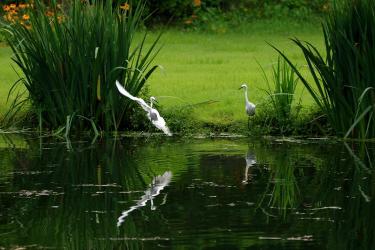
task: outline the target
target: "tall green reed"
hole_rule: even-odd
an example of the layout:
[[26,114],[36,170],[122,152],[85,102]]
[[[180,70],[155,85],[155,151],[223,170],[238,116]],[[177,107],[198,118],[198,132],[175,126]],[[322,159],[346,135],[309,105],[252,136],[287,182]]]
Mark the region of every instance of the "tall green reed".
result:
[[[31,29],[20,24],[10,25],[6,28],[12,35],[7,38],[14,55],[13,59],[20,68],[24,76],[18,83],[24,84],[28,91],[28,98],[32,107],[32,112],[37,115],[41,126],[54,129],[66,125],[68,119],[75,130],[91,128],[93,123],[101,130],[117,130],[125,126],[129,126],[130,121],[127,115],[131,104],[129,100],[120,97],[114,86],[115,80],[122,82],[131,94],[137,95],[145,84],[148,78],[158,66],[150,65],[159,50],[157,45],[160,35],[145,49],[146,35],[137,40],[139,44],[135,44],[135,36],[142,21],[142,14],[145,6],[144,1],[139,1],[137,5],[124,10],[112,5],[112,1],[94,1],[90,2],[75,0],[66,7],[62,8],[53,1],[47,8],[41,1],[37,0],[30,14]],[[48,16],[44,14],[49,11],[54,14]],[[67,118],[75,118],[74,122]],[[87,119],[78,119],[83,117]]]
[[374,115],[375,107],[375,96],[374,92],[375,82],[375,32],[375,6],[372,0],[366,0],[356,1],[346,0],[341,2],[337,1],[333,3],[332,10],[323,23],[324,44],[326,52],[325,58],[316,47],[307,42],[303,42],[297,39],[291,39],[301,49],[307,62],[308,67],[314,82],[309,81],[292,63],[281,51],[275,48],[290,64],[318,105],[326,115],[331,125],[339,136],[364,139],[375,137]]
[[262,71],[267,87],[267,89],[262,89],[267,95],[264,101],[259,104],[271,104],[265,106],[263,109],[263,124],[269,129],[270,133],[287,134],[292,133],[295,127],[293,125],[299,114],[301,105],[301,97],[298,104],[295,103],[296,99],[296,89],[299,78],[298,78],[293,69],[281,56],[279,56],[276,63],[272,65],[272,78],[268,77],[264,68],[258,63]]
[[263,68],[261,67],[263,74],[267,84],[267,90],[265,90],[271,100],[272,107],[275,117],[279,120],[287,120],[291,118],[292,112],[292,106],[295,99],[295,93],[298,80],[299,80],[294,71],[284,59],[280,56],[279,56],[276,64],[272,68],[272,85],[270,82]]

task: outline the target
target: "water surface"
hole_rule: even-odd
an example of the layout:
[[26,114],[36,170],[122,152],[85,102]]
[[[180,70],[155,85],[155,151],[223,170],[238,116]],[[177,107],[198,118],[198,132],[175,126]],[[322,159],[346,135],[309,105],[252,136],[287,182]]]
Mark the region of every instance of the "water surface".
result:
[[310,140],[305,141],[268,139],[257,140],[245,139],[200,139],[138,138],[103,139],[92,143],[88,141],[73,141],[69,143],[58,140],[14,138],[2,137],[0,141],[0,249],[161,249],[165,248],[186,249],[374,249],[375,230],[373,193],[375,189],[371,160],[375,154],[373,145],[349,144]]

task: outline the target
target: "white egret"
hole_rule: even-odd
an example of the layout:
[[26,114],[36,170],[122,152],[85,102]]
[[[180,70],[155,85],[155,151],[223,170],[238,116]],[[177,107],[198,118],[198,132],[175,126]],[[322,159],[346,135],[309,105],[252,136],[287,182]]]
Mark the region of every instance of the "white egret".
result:
[[[169,184],[172,178],[172,173],[171,171],[167,171],[162,175],[161,175],[154,177],[149,187],[144,193],[140,200],[137,201],[136,205],[135,205],[131,207],[127,210],[122,212],[121,216],[118,219],[117,226],[119,227],[123,223],[125,219],[130,213],[131,212],[139,208],[146,206],[147,202],[150,201],[151,205],[151,210],[155,210],[156,208],[153,203],[153,198],[159,195],[162,190]],[[162,205],[166,202],[164,199]]]
[[256,164],[256,158],[254,154],[249,151],[246,156],[246,165],[245,169],[244,180],[242,182],[243,184],[247,184],[249,180],[251,180],[252,177],[250,173],[249,175],[249,171],[250,167],[251,167]]
[[244,89],[245,95],[245,109],[248,116],[249,117],[248,122],[248,126],[249,128],[250,117],[255,115],[256,105],[253,103],[249,101],[247,91],[248,93],[248,89],[247,84],[243,83],[239,89]]
[[171,136],[172,136],[172,134],[167,126],[165,121],[163,117],[161,117],[158,111],[154,108],[153,107],[153,103],[156,99],[153,95],[150,99],[150,105],[147,104],[143,99],[136,97],[135,97],[125,90],[125,89],[116,79],[116,85],[120,93],[125,96],[135,101],[147,112],[147,116],[148,118],[152,123],[155,127],[163,131],[166,135]]
[[239,89],[244,89],[245,95],[245,106],[246,112],[248,116],[252,116],[255,115],[256,105],[253,103],[249,101],[247,91],[248,93],[248,89],[247,84],[243,84]]

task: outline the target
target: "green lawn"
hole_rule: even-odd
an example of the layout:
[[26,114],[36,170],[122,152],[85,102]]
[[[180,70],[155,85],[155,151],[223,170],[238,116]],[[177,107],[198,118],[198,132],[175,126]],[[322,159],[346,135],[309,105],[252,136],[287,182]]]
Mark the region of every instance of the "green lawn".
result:
[[11,60],[10,58],[12,53],[10,49],[6,47],[0,45],[0,114],[2,114],[6,111],[8,106],[9,106],[6,102],[7,97],[9,90],[13,84],[18,78],[17,74],[16,74],[11,65]]
[[[250,89],[249,94],[251,100],[256,103],[262,102],[266,94],[259,89],[267,88],[257,61],[263,66],[268,74],[271,72],[271,65],[277,60],[277,54],[266,42],[273,44],[285,52],[296,62],[301,66],[305,63],[299,50],[288,38],[296,37],[310,42],[322,48],[322,35],[319,23],[313,24],[300,23],[289,21],[258,21],[260,22],[246,24],[234,31],[221,34],[194,32],[189,32],[171,29],[166,31],[162,37],[163,48],[156,59],[155,63],[162,65],[165,70],[158,70],[149,80],[150,94],[156,96],[172,96],[178,98],[159,98],[159,102],[163,107],[163,112],[171,114],[175,110],[174,106],[184,106],[212,100],[217,102],[206,105],[198,105],[191,113],[192,119],[199,122],[222,125],[241,124],[245,123],[247,119],[244,109],[244,101],[243,92],[237,89],[244,82],[248,83]],[[5,100],[10,87],[17,77],[12,68],[10,59],[11,53],[10,49],[6,47],[0,47],[0,112],[4,112],[7,107]],[[303,104],[308,107],[313,101],[304,90],[303,95]],[[151,32],[150,40],[156,36],[156,32]],[[298,92],[301,93],[302,86],[299,86]]]
[[[193,33],[171,30],[165,33],[162,40],[164,47],[156,60],[157,64],[162,65],[165,70],[156,72],[149,82],[152,96],[174,96],[182,99],[163,98],[159,100],[167,112],[173,112],[172,106],[191,104],[212,100],[217,102],[207,105],[201,105],[194,109],[192,116],[196,120],[206,123],[217,123],[223,125],[235,123],[246,123],[247,119],[244,109],[244,99],[243,92],[238,90],[241,83],[246,82],[249,86],[249,98],[256,103],[262,102],[266,94],[261,90],[267,87],[262,73],[258,65],[257,60],[265,69],[267,74],[271,74],[271,65],[277,61],[277,54],[266,42],[273,44],[289,55],[296,62],[301,66],[305,63],[302,55],[297,48],[288,38],[296,37],[305,40],[322,47],[322,37],[319,24],[300,24],[288,22],[283,23],[262,21],[262,22],[247,25],[241,31],[224,34],[211,34]],[[308,107],[312,102],[312,98],[304,90],[303,95],[303,104]],[[301,93],[302,83],[297,92]]]

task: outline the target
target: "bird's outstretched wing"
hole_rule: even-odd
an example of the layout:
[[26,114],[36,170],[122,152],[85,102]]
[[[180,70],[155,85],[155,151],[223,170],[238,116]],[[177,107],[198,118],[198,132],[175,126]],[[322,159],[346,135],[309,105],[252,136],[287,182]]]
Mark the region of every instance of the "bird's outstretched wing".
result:
[[156,114],[157,119],[150,119],[154,126],[163,131],[166,135],[171,136],[172,136],[172,134],[167,126],[165,121],[163,117],[162,118],[156,109],[153,109],[152,113]]
[[121,94],[131,99],[132,100],[136,101],[146,112],[150,112],[151,108],[143,99],[135,97],[132,95],[127,91],[125,89],[120,83],[120,82],[116,80],[116,84],[117,88]]
[[[172,134],[167,126],[165,121],[160,115],[157,110],[152,108],[148,105],[146,103],[143,99],[135,97],[125,90],[125,89],[116,79],[116,85],[120,93],[125,96],[135,101],[147,112],[147,116],[154,126],[163,131],[166,135],[171,136],[172,136]],[[155,117],[152,116],[154,115]]]

